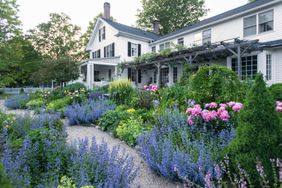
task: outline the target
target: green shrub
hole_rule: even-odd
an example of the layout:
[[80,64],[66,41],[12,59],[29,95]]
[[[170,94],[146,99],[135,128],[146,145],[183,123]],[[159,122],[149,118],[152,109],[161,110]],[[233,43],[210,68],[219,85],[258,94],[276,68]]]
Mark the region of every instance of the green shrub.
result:
[[109,111],[102,116],[99,120],[99,124],[98,125],[105,131],[111,132],[115,137],[117,136],[116,129],[122,120],[123,121],[129,119],[129,117],[132,115],[129,112],[125,111],[115,110],[111,110],[113,111]]
[[164,88],[159,91],[159,93],[158,97],[160,104],[160,108],[164,110],[171,108],[177,107],[182,110],[186,110],[187,106],[187,101],[192,98],[192,95],[190,90],[189,90],[188,86],[175,85],[175,86]]
[[111,98],[115,103],[119,105],[122,104],[129,104],[133,95],[135,90],[134,89],[130,80],[124,79],[120,79],[112,82],[109,87],[109,91],[111,96]]
[[70,105],[72,102],[71,98],[67,97],[66,97],[52,101],[47,105],[46,110],[49,111],[53,112],[56,111],[62,112],[66,106]]
[[271,177],[271,165],[269,159],[273,159],[277,157],[281,159],[282,154],[282,150],[281,146],[282,140],[282,126],[276,111],[275,110],[275,102],[268,91],[265,83],[263,80],[263,75],[258,73],[254,84],[247,96],[247,97],[244,109],[240,112],[238,126],[236,130],[236,137],[234,141],[230,144],[225,153],[231,156],[231,161],[239,162],[246,171],[250,173],[251,179],[258,180],[255,166],[258,159],[265,165],[265,170],[268,177]]
[[[77,186],[73,183],[72,179],[67,177],[68,176],[63,176],[60,181],[60,186],[59,184],[57,188],[77,188]],[[93,186],[83,186],[80,188],[96,188]]]
[[27,108],[32,109],[36,109],[41,108],[44,104],[45,106],[45,101],[43,99],[39,98],[37,99],[36,99],[29,101],[26,105]]
[[0,184],[2,188],[12,188],[12,186],[9,180],[4,173],[3,167],[1,163],[0,166]]
[[153,101],[155,97],[155,93],[150,92],[142,90],[143,91],[140,91],[136,92],[136,95],[132,97],[130,104],[130,106],[132,106],[136,108],[142,108],[149,109],[153,108],[153,104],[152,100]]
[[86,88],[84,84],[80,83],[73,83],[75,84],[70,84],[64,87],[63,86],[63,90],[67,90],[71,92],[74,92],[79,90],[82,89],[86,90]]
[[120,139],[125,141],[125,142],[131,146],[132,146],[136,145],[137,141],[137,137],[145,130],[143,126],[143,121],[141,117],[140,116],[138,117],[131,117],[127,120],[121,122],[116,129],[117,135]]
[[282,101],[282,83],[278,83],[280,84],[275,84],[271,85],[270,89],[269,87],[270,92],[274,99],[278,101]]
[[191,77],[191,85],[194,96],[197,102],[201,103],[216,102],[220,103],[230,101],[241,101],[242,97],[240,91],[242,86],[239,80],[237,75],[231,70],[226,67],[216,65],[214,66],[205,66],[201,67],[197,73]]

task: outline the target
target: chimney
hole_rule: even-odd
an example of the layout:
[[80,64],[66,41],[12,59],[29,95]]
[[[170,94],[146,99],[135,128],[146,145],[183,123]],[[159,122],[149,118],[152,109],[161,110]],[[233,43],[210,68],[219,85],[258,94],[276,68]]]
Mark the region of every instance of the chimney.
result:
[[158,20],[154,20],[153,23],[153,32],[157,34],[160,34],[160,21]]
[[110,19],[110,3],[106,2],[104,4],[104,11],[103,18],[108,19]]

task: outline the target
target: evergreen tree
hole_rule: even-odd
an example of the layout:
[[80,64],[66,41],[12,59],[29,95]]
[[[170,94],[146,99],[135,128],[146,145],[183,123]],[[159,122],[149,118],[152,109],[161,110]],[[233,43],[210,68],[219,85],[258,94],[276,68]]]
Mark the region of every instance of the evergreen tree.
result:
[[262,74],[258,74],[256,77],[255,82],[249,93],[248,93],[244,109],[240,112],[238,126],[236,130],[236,136],[235,140],[231,143],[227,149],[227,154],[231,156],[231,160],[234,164],[238,161],[246,171],[251,175],[251,179],[256,181],[258,178],[258,174],[256,171],[256,164],[257,160],[261,161],[265,165],[265,169],[268,176],[270,179],[272,174],[271,168],[270,159],[279,157],[282,158],[282,148],[281,144],[282,138],[282,134],[281,123],[279,119],[278,114],[275,110],[275,102],[268,91],[265,83]]

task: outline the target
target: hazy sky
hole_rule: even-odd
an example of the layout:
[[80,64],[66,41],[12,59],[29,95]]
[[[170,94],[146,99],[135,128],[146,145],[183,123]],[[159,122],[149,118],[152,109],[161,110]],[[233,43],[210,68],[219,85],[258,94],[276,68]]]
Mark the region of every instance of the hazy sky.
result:
[[[23,26],[24,31],[28,30],[33,28],[40,23],[47,21],[49,17],[49,13],[55,12],[58,13],[64,12],[71,17],[73,23],[83,28],[83,32],[86,29],[89,22],[92,18],[98,14],[103,11],[103,3],[106,1],[111,3],[111,15],[119,22],[128,25],[135,25],[137,9],[141,8],[140,0],[18,0],[19,8],[20,9],[19,16]],[[208,13],[208,17],[221,13],[225,11],[245,4],[248,0],[206,0],[206,7],[210,9]]]

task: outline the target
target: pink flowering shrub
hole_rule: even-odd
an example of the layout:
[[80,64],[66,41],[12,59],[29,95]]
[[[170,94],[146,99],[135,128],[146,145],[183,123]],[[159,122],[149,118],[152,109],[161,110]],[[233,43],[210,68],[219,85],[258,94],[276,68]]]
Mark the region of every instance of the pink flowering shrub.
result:
[[277,101],[276,104],[276,111],[278,112],[282,112],[282,102]]
[[149,92],[154,92],[158,90],[158,86],[153,84],[149,84],[151,85],[146,85],[144,86],[144,90],[148,91]]
[[197,104],[190,106],[192,107],[187,108],[186,113],[188,116],[188,124],[192,126],[196,124],[196,122],[198,123],[202,123],[214,125],[218,125],[224,123],[229,122],[233,116],[243,108],[243,104],[238,102],[234,102],[224,103],[218,104],[214,102],[206,104],[202,109],[201,105]]

